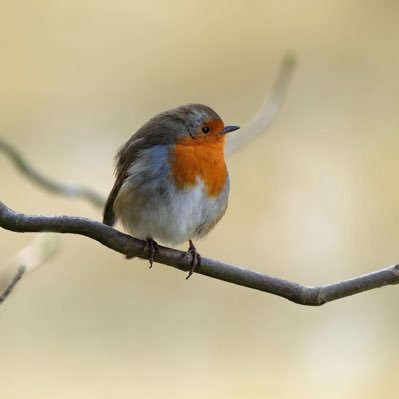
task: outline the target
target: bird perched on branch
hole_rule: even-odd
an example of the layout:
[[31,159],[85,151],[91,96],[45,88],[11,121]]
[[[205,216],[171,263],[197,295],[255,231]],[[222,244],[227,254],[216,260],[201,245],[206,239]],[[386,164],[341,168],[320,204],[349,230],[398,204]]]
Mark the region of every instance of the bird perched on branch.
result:
[[188,104],[164,112],[152,118],[135,133],[118,151],[116,157],[116,181],[105,204],[103,223],[113,226],[119,218],[125,229],[134,237],[146,240],[151,268],[157,247],[157,241],[174,245],[189,241],[189,252],[193,256],[188,279],[202,260],[191,240],[204,237],[211,231],[224,214],[227,208],[229,189],[229,179],[224,157],[225,134],[237,130],[239,126],[225,126],[219,115],[208,106],[200,104]]

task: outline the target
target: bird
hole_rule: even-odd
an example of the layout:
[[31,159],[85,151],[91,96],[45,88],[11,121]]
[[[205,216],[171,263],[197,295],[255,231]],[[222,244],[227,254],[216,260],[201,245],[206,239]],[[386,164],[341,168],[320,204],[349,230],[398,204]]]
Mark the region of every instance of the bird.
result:
[[132,236],[146,241],[145,245],[151,268],[159,242],[174,246],[189,241],[188,253],[193,257],[187,280],[201,263],[201,257],[192,241],[204,237],[211,231],[223,216],[227,208],[230,184],[224,156],[225,135],[239,129],[239,126],[226,126],[218,114],[207,105],[193,103],[180,106],[163,112],[153,117],[133,134],[127,142],[120,147],[115,156],[115,182],[106,201],[103,214],[103,223],[112,227],[119,220],[127,232]]

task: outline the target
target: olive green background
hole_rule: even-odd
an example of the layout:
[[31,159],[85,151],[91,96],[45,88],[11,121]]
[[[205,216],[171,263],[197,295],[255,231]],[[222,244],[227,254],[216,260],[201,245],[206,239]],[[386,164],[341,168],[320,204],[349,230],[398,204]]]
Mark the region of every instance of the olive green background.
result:
[[[0,7],[0,135],[18,147],[37,168],[60,180],[86,184],[105,195],[113,185],[112,160],[116,149],[151,116],[163,110],[191,101],[209,104],[230,124],[243,124],[257,110],[272,85],[282,58],[287,51],[295,52],[299,61],[286,101],[276,122],[266,133],[227,158],[232,183],[228,213],[214,231],[196,246],[203,255],[308,285],[331,283],[399,262],[399,5],[397,1],[324,0],[284,1],[88,1],[35,1],[1,0]],[[296,398],[397,398],[399,288],[388,287],[334,302],[319,308],[305,308],[274,296],[195,275],[187,282],[183,273],[156,263],[151,271],[145,261],[127,260],[88,238],[60,235],[58,255],[23,280],[0,309],[0,397],[5,398]],[[29,213],[79,215],[101,220],[101,211],[82,201],[51,195],[19,175],[9,161],[0,153],[0,199],[15,210]],[[0,266],[36,236],[0,231]]]

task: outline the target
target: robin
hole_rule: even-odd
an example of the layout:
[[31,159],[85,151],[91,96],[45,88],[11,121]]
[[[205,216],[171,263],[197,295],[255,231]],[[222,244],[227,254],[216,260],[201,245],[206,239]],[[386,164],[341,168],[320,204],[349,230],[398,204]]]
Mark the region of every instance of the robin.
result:
[[112,227],[119,218],[127,231],[134,237],[145,240],[151,268],[157,247],[157,241],[174,245],[189,241],[189,252],[192,258],[188,279],[200,264],[201,258],[194,245],[192,240],[204,237],[212,230],[225,213],[227,207],[229,190],[229,179],[224,157],[225,134],[237,130],[239,126],[225,126],[219,115],[208,106],[200,104],[188,104],[158,114],[141,127],[116,153],[116,180],[106,202],[102,222]]

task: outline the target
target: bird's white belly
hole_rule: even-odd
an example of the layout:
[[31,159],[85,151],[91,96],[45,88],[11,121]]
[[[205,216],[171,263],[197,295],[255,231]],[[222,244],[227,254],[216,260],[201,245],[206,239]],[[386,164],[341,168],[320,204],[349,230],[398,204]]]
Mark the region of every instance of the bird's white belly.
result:
[[172,244],[179,244],[194,238],[200,238],[206,235],[223,215],[227,207],[228,181],[224,191],[221,195],[214,197],[208,195],[202,181],[198,180],[197,184],[190,188],[182,190],[174,187],[168,189],[167,195],[160,196],[154,195],[152,197],[144,196],[137,190],[126,184],[121,188],[116,201],[115,208],[117,215],[121,220],[124,227],[132,236],[143,239],[151,238],[157,241]]

